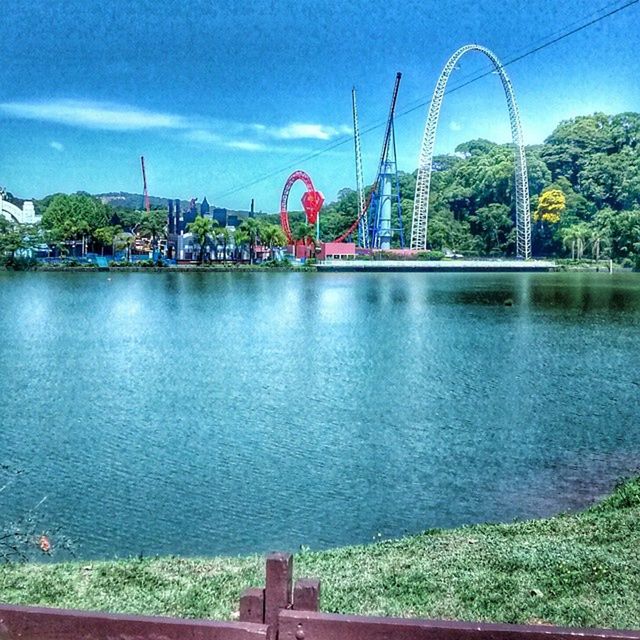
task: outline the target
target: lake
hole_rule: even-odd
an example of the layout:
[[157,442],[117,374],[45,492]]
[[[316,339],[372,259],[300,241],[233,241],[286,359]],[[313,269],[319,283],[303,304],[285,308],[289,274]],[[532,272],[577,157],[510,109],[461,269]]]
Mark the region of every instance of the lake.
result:
[[0,462],[25,471],[0,496],[0,517],[5,521],[26,512],[46,497],[36,512],[42,528],[57,526],[74,541],[80,558],[165,554],[202,555],[322,548],[400,536],[430,528],[535,517],[583,507],[610,490],[617,480],[640,469],[640,274],[562,273],[519,274],[419,273],[4,273],[0,273]]

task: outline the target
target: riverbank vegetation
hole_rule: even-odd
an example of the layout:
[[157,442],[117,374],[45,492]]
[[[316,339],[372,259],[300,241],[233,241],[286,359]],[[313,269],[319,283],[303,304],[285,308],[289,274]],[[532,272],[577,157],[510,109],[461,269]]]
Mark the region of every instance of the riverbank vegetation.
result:
[[[526,150],[533,222],[533,254],[537,257],[602,260],[610,258],[622,266],[640,268],[640,113],[623,113],[613,116],[598,113],[561,122],[543,144],[529,146]],[[432,180],[429,223],[429,242],[431,251],[472,256],[509,257],[515,254],[513,146],[477,139],[458,145],[454,154],[435,156]],[[23,256],[43,245],[57,255],[78,255],[91,251],[104,255],[123,254],[128,258],[136,249],[150,253],[160,247],[167,234],[167,210],[158,204],[150,213],[108,205],[84,192],[71,195],[56,194],[35,202],[36,210],[42,215],[41,224],[17,226],[0,217],[0,257],[7,266],[19,268]],[[256,246],[268,247],[273,259],[276,249],[287,244],[276,213],[242,220],[237,228],[222,227],[212,218],[199,217],[187,227],[196,237],[197,259],[202,262],[207,254],[225,260],[254,262]],[[358,216],[356,191],[346,188],[338,192],[337,200],[325,206],[320,213],[320,240],[331,241],[349,228]],[[405,246],[409,241],[417,171],[399,174]],[[305,221],[303,212],[289,213],[295,241],[309,243],[315,238],[315,230]],[[393,245],[400,247],[400,234],[395,232]],[[397,203],[393,203],[393,219],[397,218]]]
[[[580,626],[640,628],[640,485],[640,477],[619,486],[610,496],[583,512],[544,519],[510,523],[477,525],[448,530],[434,530],[397,540],[316,552],[302,550],[296,554],[296,575],[302,577],[319,577],[322,582],[321,609],[330,612]],[[110,561],[49,564],[28,563],[0,565],[0,602],[192,617],[235,618],[240,594],[245,587],[264,584],[264,561],[260,556],[237,558],[140,558]]]
[[[611,259],[625,266],[640,268],[640,113],[623,113],[613,116],[598,113],[561,122],[543,144],[528,146],[526,151],[533,223],[533,253],[535,257]],[[509,256],[515,253],[514,159],[512,144],[499,145],[479,138],[459,145],[454,154],[435,156],[432,179],[429,220],[429,243],[432,250],[449,250],[467,256]],[[357,206],[357,193],[351,189],[343,189],[335,202],[323,208],[320,218],[321,235],[324,240],[333,239],[353,223]],[[410,238],[416,174],[400,172],[401,207],[405,242]],[[303,213],[290,214],[291,220],[300,220]],[[397,207],[394,202],[392,219],[396,218]]]

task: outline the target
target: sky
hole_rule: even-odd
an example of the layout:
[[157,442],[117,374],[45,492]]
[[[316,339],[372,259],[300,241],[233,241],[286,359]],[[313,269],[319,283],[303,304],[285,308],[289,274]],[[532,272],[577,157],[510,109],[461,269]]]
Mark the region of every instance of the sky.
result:
[[[396,71],[402,72],[395,124],[399,170],[412,171],[416,169],[429,102],[442,67],[455,50],[466,43],[482,43],[504,62],[629,2],[604,0],[389,0],[308,2],[185,0],[0,0],[0,185],[20,198],[40,197],[55,192],[143,192],[139,157],[144,154],[151,196],[207,199],[212,205],[247,210],[253,197],[258,211],[277,212],[284,181],[295,168],[305,170],[330,202],[341,188],[355,186],[351,89],[356,86],[361,131],[362,142],[365,183],[374,179]],[[521,114],[525,143],[541,143],[561,120],[595,112],[640,111],[640,55],[640,1],[623,11],[507,66]],[[459,143],[481,136],[499,143],[510,141],[508,111],[498,76],[493,73],[445,97],[438,127],[436,153],[451,153]],[[469,52],[448,80],[450,89],[491,68],[482,53]],[[297,185],[291,195],[298,198],[304,189]]]

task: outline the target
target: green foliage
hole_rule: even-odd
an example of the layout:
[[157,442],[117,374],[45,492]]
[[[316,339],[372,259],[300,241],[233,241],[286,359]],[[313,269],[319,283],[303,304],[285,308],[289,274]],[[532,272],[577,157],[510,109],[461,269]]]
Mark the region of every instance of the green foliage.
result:
[[280,269],[291,270],[292,266],[291,261],[287,259],[281,260],[269,259],[261,263],[260,267],[270,269]]
[[0,266],[12,270],[26,270],[31,268],[35,265],[35,261],[31,254],[31,250],[39,242],[40,234],[40,230],[37,225],[22,225],[11,223],[0,216]]
[[42,218],[42,227],[51,233],[52,238],[62,241],[78,240],[86,236],[93,238],[97,229],[106,227],[110,220],[110,213],[106,205],[88,195],[80,194],[67,195],[63,194],[58,194],[53,197],[44,211]]
[[[596,260],[605,257],[635,265],[639,258],[638,213],[640,205],[640,113],[623,113],[613,116],[598,113],[561,122],[543,144],[526,148],[531,205],[536,221],[533,230],[533,251],[536,256],[566,257],[591,254]],[[510,144],[497,144],[481,138],[458,145],[455,154],[434,156],[430,200],[428,248],[438,251],[449,250],[467,255],[514,255],[515,249],[514,147]],[[126,209],[112,210],[87,194],[79,193],[73,195],[55,194],[35,203],[43,215],[40,239],[66,252],[68,243],[88,239],[103,248],[124,241],[125,236],[119,230],[151,238],[154,245],[165,234],[166,211],[143,212]],[[336,201],[325,205],[320,213],[320,239],[331,242],[352,226],[360,214],[357,192],[346,187],[339,192]],[[244,220],[235,234],[235,246],[247,246],[253,263],[256,244],[260,243],[272,249],[285,244],[277,214]],[[417,173],[399,173],[405,243],[409,242]],[[307,224],[304,211],[293,211],[288,214],[296,241],[315,241],[316,229]],[[226,230],[203,228],[204,234],[198,231],[202,258],[205,246],[215,236],[226,246],[230,239]],[[400,247],[400,234],[394,233],[392,247]],[[396,220],[398,204],[393,202],[392,215]],[[14,235],[5,245],[16,245]],[[0,230],[0,236],[13,233]]]
[[[157,245],[158,238],[166,237],[168,212],[165,210],[153,210],[148,213],[145,212],[142,216],[137,229],[138,234],[142,237],[146,237],[151,238],[154,249]],[[216,225],[214,223],[212,230],[213,231]]]
[[215,220],[201,216],[197,216],[193,222],[187,225],[187,231],[191,233],[195,236],[200,247],[199,261],[201,264],[204,260],[204,252],[208,242],[210,242],[212,234],[213,236],[219,225]]
[[[578,117],[562,122],[542,145],[529,146],[526,150],[531,204],[534,215],[533,241],[534,255],[561,257],[589,253],[597,260],[603,256],[634,262],[638,255],[637,212],[640,208],[640,114],[625,113],[614,116],[599,114]],[[467,255],[513,255],[515,251],[514,149],[512,144],[497,145],[481,138],[458,145],[455,155],[434,156],[431,186],[428,239],[430,248],[441,251],[447,249]],[[321,240],[331,240],[343,233],[358,217],[357,193],[350,188],[339,191],[337,201],[324,207],[320,217]],[[399,173],[405,240],[410,237],[416,174]],[[399,246],[396,235],[392,246]]]
[[443,252],[435,250],[424,252],[419,252],[417,255],[417,259],[422,260],[439,261],[444,259],[445,255]]

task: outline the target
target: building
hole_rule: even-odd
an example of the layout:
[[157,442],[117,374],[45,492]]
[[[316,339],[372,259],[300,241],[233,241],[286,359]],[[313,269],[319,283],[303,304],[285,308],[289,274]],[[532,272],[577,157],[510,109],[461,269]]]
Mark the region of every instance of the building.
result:
[[217,221],[220,226],[227,226],[227,209],[225,208],[213,207],[212,218]]
[[321,243],[317,246],[312,243],[309,244],[299,243],[287,246],[287,253],[298,259],[307,259],[315,257],[318,260],[328,260],[338,259],[342,260],[349,259],[354,259],[356,255],[356,247],[355,243],[338,242],[329,242],[327,243]]
[[355,243],[339,242],[328,242],[320,244],[320,251],[315,255],[319,260],[334,259],[354,259],[356,255],[356,247]]

